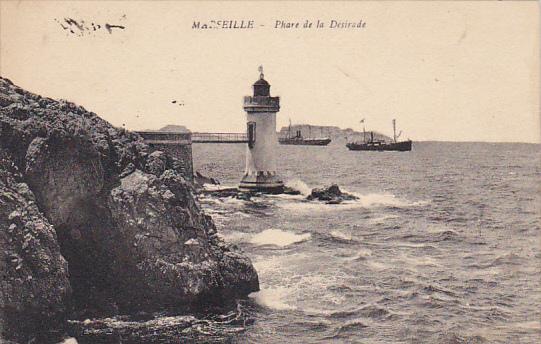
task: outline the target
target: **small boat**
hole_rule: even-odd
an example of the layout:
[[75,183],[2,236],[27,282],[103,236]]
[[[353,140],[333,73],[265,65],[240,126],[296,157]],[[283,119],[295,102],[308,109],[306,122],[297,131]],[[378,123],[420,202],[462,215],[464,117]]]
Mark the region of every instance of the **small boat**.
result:
[[386,142],[382,140],[374,140],[373,132],[370,132],[370,140],[366,142],[366,133],[363,127],[363,132],[365,139],[363,142],[351,142],[346,144],[346,146],[349,150],[360,151],[411,151],[412,147],[412,140],[402,141],[397,141],[398,137],[401,135],[401,131],[397,136],[396,131],[396,121],[397,120],[393,119],[393,142]]
[[297,130],[295,136],[291,136],[291,120],[290,122],[287,136],[279,138],[279,143],[289,145],[305,145],[324,146],[328,145],[331,141],[331,139],[327,137],[317,138],[304,138],[302,135],[301,130]]

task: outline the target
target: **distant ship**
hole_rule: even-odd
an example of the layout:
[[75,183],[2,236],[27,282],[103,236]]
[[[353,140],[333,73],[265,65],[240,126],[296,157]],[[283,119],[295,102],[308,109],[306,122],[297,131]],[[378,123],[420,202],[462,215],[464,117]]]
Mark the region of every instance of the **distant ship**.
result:
[[297,130],[295,136],[291,136],[291,120],[290,122],[287,135],[288,136],[279,138],[279,143],[289,145],[307,145],[324,146],[328,145],[331,141],[331,139],[327,137],[319,138],[304,138],[301,133],[301,130]]
[[370,140],[366,142],[366,133],[363,128],[364,142],[351,142],[346,144],[346,146],[349,150],[362,151],[411,151],[412,147],[412,141],[410,140],[398,142],[397,139],[402,133],[396,134],[396,121],[397,120],[393,119],[393,142],[386,142],[382,140],[374,140],[373,132],[370,132]]

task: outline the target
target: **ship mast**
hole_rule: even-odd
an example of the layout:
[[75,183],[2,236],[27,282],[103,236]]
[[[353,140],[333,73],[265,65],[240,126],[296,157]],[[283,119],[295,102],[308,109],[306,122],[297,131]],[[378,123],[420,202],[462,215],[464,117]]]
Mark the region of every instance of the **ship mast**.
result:
[[363,124],[363,142],[366,143],[366,136],[365,123],[364,125],[365,120],[364,118],[359,122]]
[[364,124],[363,125],[363,140],[365,144],[366,142],[366,132]]
[[397,142],[396,129],[396,119],[394,119],[392,120],[393,128],[393,136],[395,144]]
[[288,131],[288,135],[287,137],[288,139],[291,138],[291,120],[289,117],[289,124]]

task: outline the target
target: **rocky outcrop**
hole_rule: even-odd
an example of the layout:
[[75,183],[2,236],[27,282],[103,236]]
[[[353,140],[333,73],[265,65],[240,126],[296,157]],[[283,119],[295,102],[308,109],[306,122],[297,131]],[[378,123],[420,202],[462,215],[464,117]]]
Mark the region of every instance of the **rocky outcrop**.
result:
[[67,264],[61,254],[54,228],[38,209],[34,195],[26,183],[21,181],[21,176],[5,152],[0,149],[0,322],[0,343],[2,337],[19,342],[29,342],[33,340],[42,343],[58,339],[62,334],[70,289]]
[[111,344],[124,343],[137,344],[160,343],[228,343],[235,340],[231,337],[243,331],[246,325],[252,323],[253,319],[247,318],[240,307],[236,310],[224,315],[217,315],[208,319],[198,319],[193,316],[165,316],[153,317],[145,316],[139,317],[135,320],[124,316],[110,318],[79,321],[70,320],[68,324],[70,333],[79,338],[78,344]]
[[258,288],[255,272],[248,259],[237,253],[218,239],[215,228],[210,218],[201,212],[198,205],[192,197],[191,185],[171,170],[167,170],[159,177],[136,170],[135,172],[123,178],[120,185],[113,189],[108,200],[108,205],[112,215],[113,226],[119,229],[119,238],[111,243],[110,251],[116,252],[114,259],[124,263],[114,266],[113,271],[123,283],[124,296],[116,298],[121,307],[135,310],[152,308],[156,304],[166,305],[171,304],[198,305],[225,302],[227,298],[236,294],[245,294]]
[[329,185],[331,186],[320,188],[314,188],[311,192],[311,194],[307,196],[307,200],[315,200],[324,201],[329,204],[338,204],[344,201],[350,200],[354,200],[358,199],[356,196],[343,192],[340,189],[336,184]]
[[202,174],[198,171],[196,171],[194,177],[194,182],[198,188],[202,188],[205,184],[212,185],[219,185],[220,183],[217,179],[210,177],[208,177]]
[[[15,240],[18,231],[28,227],[38,237],[36,253],[43,244],[43,254],[36,256],[36,263],[21,271],[33,276],[34,291],[41,290],[42,305],[51,312],[51,320],[61,320],[70,301],[73,315],[87,316],[168,309],[183,312],[209,304],[222,304],[232,298],[242,296],[258,289],[258,277],[250,261],[235,248],[220,240],[211,219],[202,212],[192,193],[193,186],[185,180],[174,158],[160,151],[151,153],[138,135],[113,127],[93,113],[66,101],[57,101],[24,91],[6,79],[0,79],[0,150],[21,173],[17,174],[2,164],[0,171],[10,180],[13,197],[3,201],[0,223],[1,240]],[[0,296],[0,325],[6,337],[17,338],[35,333],[34,328],[8,327],[5,319],[13,308],[11,304],[19,278],[3,265],[1,272],[6,278]],[[39,324],[40,318],[22,303],[17,312],[27,314],[29,324]],[[9,262],[13,253],[20,254],[15,247],[3,253]],[[18,208],[27,209],[18,218],[9,215]],[[20,294],[30,301],[29,289],[19,288]],[[49,328],[57,329],[62,327],[52,324]]]

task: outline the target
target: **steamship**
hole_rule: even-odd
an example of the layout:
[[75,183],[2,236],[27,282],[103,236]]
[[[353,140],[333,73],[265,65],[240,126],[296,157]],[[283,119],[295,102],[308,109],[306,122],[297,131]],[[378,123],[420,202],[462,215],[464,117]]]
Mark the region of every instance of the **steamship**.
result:
[[279,143],[289,145],[307,145],[324,146],[328,145],[331,141],[331,139],[327,137],[317,138],[304,138],[302,135],[301,130],[296,130],[295,136],[291,136],[291,120],[286,137],[279,138]]
[[363,142],[350,142],[345,145],[349,150],[360,151],[411,151],[412,147],[412,140],[402,141],[397,141],[398,137],[401,135],[401,131],[397,136],[396,131],[396,121],[397,120],[393,119],[393,142],[386,142],[382,140],[374,140],[374,136],[372,130],[370,133],[370,140],[366,141],[366,132],[363,127],[363,135],[364,139]]

